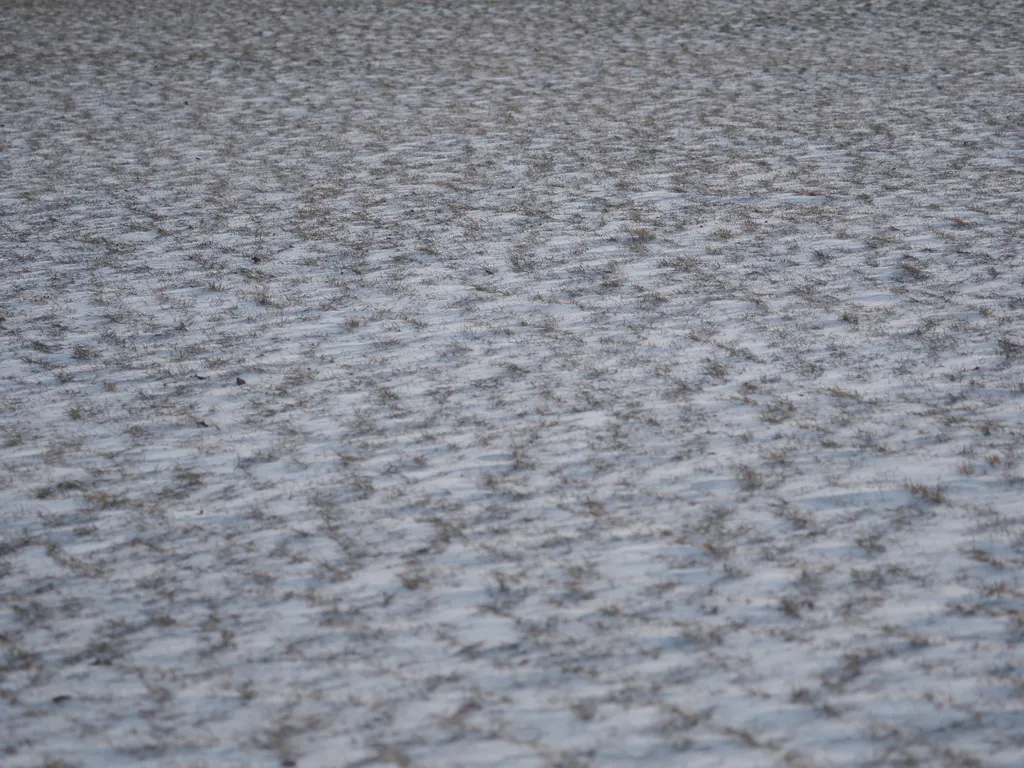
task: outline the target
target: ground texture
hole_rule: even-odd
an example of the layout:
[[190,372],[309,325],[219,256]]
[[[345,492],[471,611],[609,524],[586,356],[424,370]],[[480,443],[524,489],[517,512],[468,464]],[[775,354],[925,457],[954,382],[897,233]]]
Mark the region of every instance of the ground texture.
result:
[[540,2],[4,1],[0,11],[0,755],[4,766],[579,766],[1022,766],[1024,758],[1024,18],[1015,2],[644,1]]

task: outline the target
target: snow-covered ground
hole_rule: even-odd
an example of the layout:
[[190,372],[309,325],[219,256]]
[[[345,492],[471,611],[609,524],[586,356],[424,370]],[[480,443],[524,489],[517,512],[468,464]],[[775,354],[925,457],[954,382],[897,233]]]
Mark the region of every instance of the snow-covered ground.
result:
[[3,766],[712,766],[1024,766],[1024,17],[1017,2],[771,0],[524,2],[4,0],[0,7],[0,756]]

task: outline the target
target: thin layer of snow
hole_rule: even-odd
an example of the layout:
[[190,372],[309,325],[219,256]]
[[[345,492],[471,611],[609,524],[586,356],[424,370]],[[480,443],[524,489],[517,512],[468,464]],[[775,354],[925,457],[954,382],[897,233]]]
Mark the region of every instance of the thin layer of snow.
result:
[[682,766],[1024,765],[1024,243],[1023,16],[1004,3],[600,0],[585,3],[211,0],[207,2],[49,4],[30,0],[0,6],[0,761],[6,766]]

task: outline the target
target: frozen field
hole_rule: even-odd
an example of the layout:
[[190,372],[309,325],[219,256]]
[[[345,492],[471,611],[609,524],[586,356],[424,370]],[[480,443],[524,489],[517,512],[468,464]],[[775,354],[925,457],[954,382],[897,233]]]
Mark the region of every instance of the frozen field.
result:
[[642,1],[519,2],[2,0],[0,17],[0,764],[14,768],[165,766],[520,768],[646,765],[702,768],[926,766],[1019,768],[1024,762],[1024,21],[1019,2]]

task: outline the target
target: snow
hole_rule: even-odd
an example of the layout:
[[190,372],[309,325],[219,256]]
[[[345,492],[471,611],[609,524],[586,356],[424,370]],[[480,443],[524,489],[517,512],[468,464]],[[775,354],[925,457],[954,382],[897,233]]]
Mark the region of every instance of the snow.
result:
[[0,6],[0,755],[3,766],[438,766],[1021,766],[1024,762],[1024,258],[1022,254],[1024,23],[1011,4],[598,0],[586,3],[211,0],[207,2],[49,4],[30,0]]

